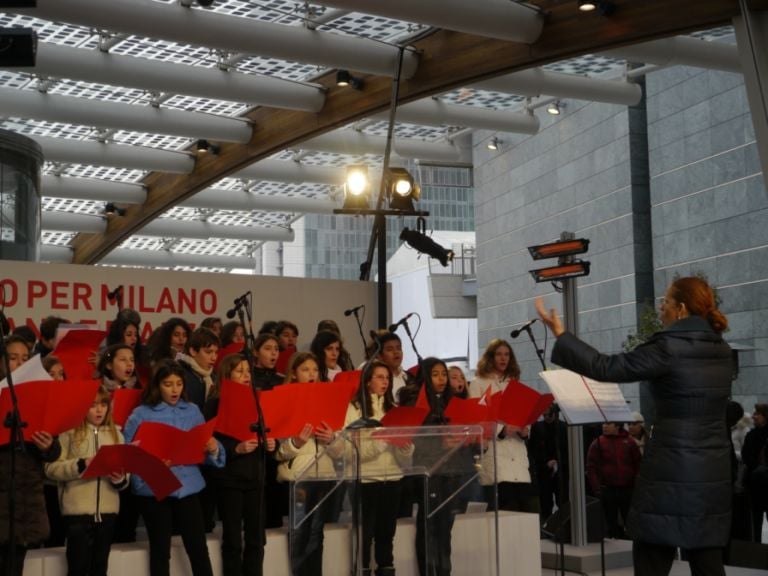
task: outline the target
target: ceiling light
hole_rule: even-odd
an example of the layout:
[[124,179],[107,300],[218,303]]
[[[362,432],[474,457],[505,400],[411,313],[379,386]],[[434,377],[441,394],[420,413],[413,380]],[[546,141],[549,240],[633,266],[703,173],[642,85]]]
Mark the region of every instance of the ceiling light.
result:
[[551,102],[547,107],[546,110],[550,115],[560,115],[561,113],[561,105],[559,100]]
[[486,145],[487,149],[493,151],[494,151],[498,150],[501,144],[501,139],[500,141],[497,137],[493,137]]
[[344,202],[343,209],[365,209],[369,208],[370,183],[368,177],[368,168],[364,165],[349,165],[346,171],[346,178],[344,186]]
[[597,7],[597,2],[593,0],[578,0],[578,9],[583,12],[589,12],[594,11]]
[[195,148],[196,153],[209,153],[214,155],[218,154],[220,150],[219,146],[211,143],[205,139],[200,139],[196,141]]
[[336,85],[340,87],[345,87],[349,86],[356,90],[361,90],[363,86],[363,79],[354,76],[347,70],[338,70],[336,76]]

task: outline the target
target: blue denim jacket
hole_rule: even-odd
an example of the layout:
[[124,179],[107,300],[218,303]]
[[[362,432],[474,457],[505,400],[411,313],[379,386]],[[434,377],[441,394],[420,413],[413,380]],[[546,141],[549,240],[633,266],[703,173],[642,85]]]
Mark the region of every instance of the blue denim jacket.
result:
[[[132,441],[141,423],[146,422],[157,422],[172,426],[185,431],[205,422],[203,416],[198,407],[194,404],[179,400],[175,407],[163,402],[153,406],[141,405],[132,412],[123,429],[126,444]],[[175,474],[182,486],[169,496],[175,498],[182,498],[200,492],[206,485],[198,465],[180,465],[171,467],[171,471]],[[131,478],[131,485],[134,493],[141,496],[154,496],[153,492],[140,476],[133,474]],[[211,453],[206,456],[205,464],[220,468],[224,466],[226,457],[224,448],[219,442],[219,451],[215,458]]]

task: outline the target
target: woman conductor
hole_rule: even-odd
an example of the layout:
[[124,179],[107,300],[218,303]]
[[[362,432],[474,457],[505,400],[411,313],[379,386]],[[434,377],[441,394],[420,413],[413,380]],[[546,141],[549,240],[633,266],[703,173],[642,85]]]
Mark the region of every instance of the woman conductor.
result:
[[619,382],[648,381],[657,411],[657,418],[637,478],[628,520],[628,531],[633,540],[633,556],[636,576],[661,576],[669,574],[677,546],[687,551],[692,576],[724,576],[722,552],[728,541],[731,519],[730,445],[725,416],[733,369],[730,349],[720,336],[728,322],[716,306],[712,289],[701,278],[687,277],[673,281],[659,308],[663,329],[652,336],[649,341],[627,354],[603,355],[565,330],[554,308],[547,312],[540,297],[536,302],[539,315],[557,338],[552,354],[553,363],[598,380]]

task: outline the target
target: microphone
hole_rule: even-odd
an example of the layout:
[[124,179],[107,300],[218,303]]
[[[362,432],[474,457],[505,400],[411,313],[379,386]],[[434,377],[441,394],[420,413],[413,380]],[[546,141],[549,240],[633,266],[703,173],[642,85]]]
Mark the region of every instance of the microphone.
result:
[[344,316],[350,316],[350,315],[354,314],[360,310],[365,308],[365,305],[360,305],[353,308],[344,311]]
[[514,330],[510,333],[511,338],[515,339],[516,338],[524,331],[529,330],[531,325],[537,321],[539,319],[535,318],[525,323],[521,328]]
[[251,291],[248,291],[235,299],[233,308],[232,308],[226,312],[226,317],[230,319],[234,318],[239,308],[244,304],[251,293]]
[[114,302],[117,296],[121,293],[123,289],[123,285],[119,285],[114,289],[112,291],[108,292],[106,296],[107,298],[110,302]]
[[395,323],[390,325],[388,328],[389,332],[395,332],[399,326],[400,326],[406,323],[410,317],[411,317],[416,313],[410,313],[405,316]]

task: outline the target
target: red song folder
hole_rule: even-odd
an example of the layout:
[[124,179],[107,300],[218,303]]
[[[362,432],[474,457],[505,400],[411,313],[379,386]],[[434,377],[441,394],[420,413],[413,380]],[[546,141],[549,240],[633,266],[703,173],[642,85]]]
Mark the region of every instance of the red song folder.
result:
[[84,472],[81,478],[90,478],[109,475],[115,472],[125,472],[139,475],[149,486],[157,500],[162,500],[181,486],[180,482],[170,469],[160,459],[132,444],[102,446]]
[[354,370],[350,371],[344,371],[336,375],[333,381],[333,384],[346,385],[349,392],[349,399],[350,401],[358,394],[362,372],[361,370]]
[[276,438],[288,438],[299,434],[306,423],[310,423],[317,429],[324,422],[336,431],[343,427],[350,398],[349,385],[344,383],[328,382],[317,383],[287,384],[279,386],[271,390],[262,392],[261,399],[267,425],[270,429],[269,436]]
[[217,423],[215,429],[218,432],[241,441],[245,441],[256,438],[256,433],[250,430],[251,424],[257,423],[258,417],[252,387],[226,380],[221,382],[220,389]]
[[98,351],[101,343],[106,335],[106,331],[96,330],[74,329],[68,331],[56,345],[51,354],[61,361],[68,379],[91,379],[96,368],[87,361],[93,353]]
[[134,409],[140,405],[142,390],[138,389],[127,389],[119,388],[114,391],[112,395],[112,413],[113,421],[118,425],[123,426]]
[[430,410],[417,406],[399,406],[391,409],[387,412],[381,420],[382,427],[399,427],[418,426],[422,425]]
[[[79,426],[85,418],[96,397],[99,381],[91,380],[76,380],[58,381],[46,380],[26,382],[15,386],[21,419],[28,424],[23,430],[25,441],[30,441],[33,434],[42,431],[56,435]],[[4,388],[0,394],[0,415],[5,416],[12,408],[10,389]],[[4,427],[0,429],[0,445],[10,443],[10,429]]]
[[133,440],[144,450],[165,462],[170,461],[170,465],[191,465],[203,463],[206,453],[205,448],[206,444],[213,434],[217,419],[215,418],[207,422],[185,431],[159,422],[143,422],[139,427]]
[[501,404],[498,419],[510,425],[523,427],[534,423],[549,406],[553,402],[554,398],[552,394],[542,394],[516,380],[510,380],[501,396]]

